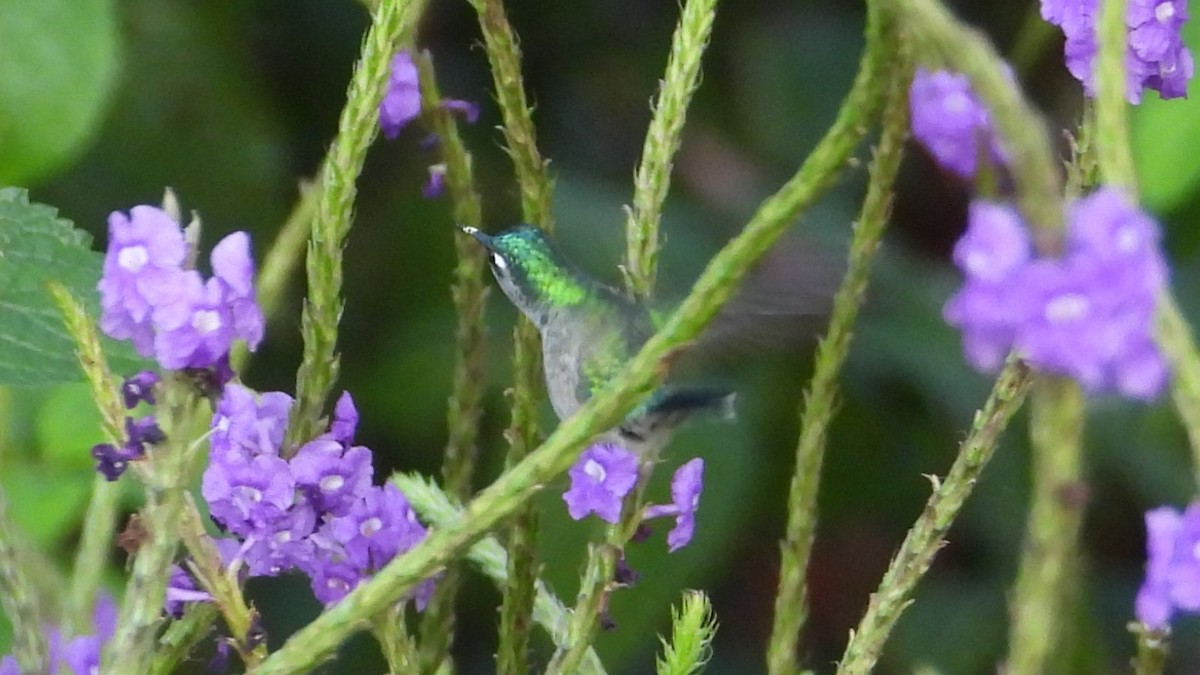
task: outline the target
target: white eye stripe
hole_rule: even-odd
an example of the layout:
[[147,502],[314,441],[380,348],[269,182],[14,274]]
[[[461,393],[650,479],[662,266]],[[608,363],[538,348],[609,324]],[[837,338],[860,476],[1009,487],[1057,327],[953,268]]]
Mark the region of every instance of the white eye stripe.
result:
[[490,255],[491,261],[494,266],[503,271],[507,271],[508,267],[507,261],[499,254],[493,251]]

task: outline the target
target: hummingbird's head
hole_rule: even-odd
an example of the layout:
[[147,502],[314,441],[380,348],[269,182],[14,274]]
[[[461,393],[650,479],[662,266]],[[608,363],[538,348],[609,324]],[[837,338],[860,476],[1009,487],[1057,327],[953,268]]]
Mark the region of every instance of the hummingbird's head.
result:
[[490,236],[473,227],[462,227],[463,231],[484,246],[488,255],[488,263],[502,290],[514,305],[540,326],[549,310],[559,307],[575,305],[584,301],[588,293],[585,283],[573,270],[541,228],[526,224],[522,224]]

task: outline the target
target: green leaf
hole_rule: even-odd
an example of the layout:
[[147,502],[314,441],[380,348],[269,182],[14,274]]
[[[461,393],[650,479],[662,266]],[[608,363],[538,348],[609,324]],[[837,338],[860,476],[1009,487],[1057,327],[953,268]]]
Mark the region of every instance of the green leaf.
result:
[[[43,205],[29,203],[25,191],[14,188],[1,188],[0,193],[0,385],[40,385],[76,381],[83,378],[74,353],[74,343],[64,327],[62,318],[46,287],[47,282],[53,280],[63,284],[97,317],[98,298],[95,289],[100,273],[102,257],[90,249],[91,237],[57,215],[56,209]],[[106,353],[115,372],[131,372],[139,367],[140,362],[127,345],[106,341]]]
[[85,382],[54,387],[38,410],[36,418],[36,440],[42,456],[48,465],[65,469],[94,469],[95,463],[87,450],[96,444],[104,442],[100,413],[92,399],[90,387]]
[[63,166],[78,154],[98,127],[114,86],[119,64],[116,7],[115,0],[0,0],[0,99],[0,184],[28,184]]
[[[1200,136],[1200,98],[1195,96],[1185,99],[1162,100],[1152,94],[1147,93],[1142,103],[1132,110],[1131,133],[1139,184],[1144,204],[1151,210],[1161,214],[1169,212],[1193,197],[1200,180],[1200,154],[1195,151],[1194,145],[1186,140]],[[1200,22],[1192,21],[1183,24],[1184,41],[1193,45],[1200,44]]]

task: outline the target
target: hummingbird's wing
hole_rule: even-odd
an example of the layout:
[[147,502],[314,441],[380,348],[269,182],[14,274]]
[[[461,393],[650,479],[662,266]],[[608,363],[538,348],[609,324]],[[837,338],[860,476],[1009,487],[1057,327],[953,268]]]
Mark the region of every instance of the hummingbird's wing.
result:
[[[684,374],[703,373],[769,353],[790,353],[808,347],[812,338],[823,330],[845,262],[839,256],[810,247],[784,244],[776,247],[753,269],[734,296],[722,307],[693,343],[689,345],[672,364],[672,372]],[[666,314],[656,310],[653,316],[665,318]]]

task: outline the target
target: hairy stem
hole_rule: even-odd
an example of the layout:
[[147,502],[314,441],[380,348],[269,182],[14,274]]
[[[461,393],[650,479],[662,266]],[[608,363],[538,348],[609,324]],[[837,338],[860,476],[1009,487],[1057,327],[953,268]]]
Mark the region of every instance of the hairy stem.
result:
[[37,673],[46,672],[49,647],[43,628],[45,618],[41,614],[35,588],[27,567],[28,557],[22,553],[16,529],[9,517],[6,495],[0,490],[0,605],[12,627],[12,641],[13,653],[21,673]]
[[301,320],[301,330],[304,343],[303,360],[297,373],[296,402],[289,423],[285,452],[316,435],[326,399],[338,375],[339,360],[336,348],[338,326],[342,313],[343,247],[352,223],[357,179],[361,171],[366,152],[377,133],[379,108],[390,73],[390,60],[406,38],[410,40],[425,5],[424,0],[398,0],[379,4],[376,8],[348,89],[346,103],[340,115],[337,134],[319,172],[319,189],[306,260],[308,289]]
[[[536,135],[521,73],[521,55],[516,35],[508,20],[501,0],[470,0],[477,12],[502,116],[506,150],[512,160],[521,196],[522,215],[526,221],[549,232],[553,230],[551,207],[551,185],[546,164],[537,147]],[[508,535],[509,583],[504,590],[497,656],[498,673],[520,675],[527,672],[529,631],[537,570],[536,553],[537,517],[531,506],[525,506],[514,514]],[[538,424],[542,385],[539,335],[528,319],[521,317],[514,332],[514,377],[510,425],[505,435],[509,445],[505,466],[511,467],[524,460],[538,443],[541,436]]]
[[[457,261],[451,291],[458,322],[455,335],[456,351],[452,390],[448,407],[448,440],[442,467],[443,483],[447,492],[460,502],[465,502],[471,495],[471,482],[477,455],[485,376],[486,341],[484,315],[488,291],[484,278],[485,251],[466,234],[456,230],[453,235]],[[446,168],[445,178],[455,220],[458,224],[479,228],[482,222],[481,200],[475,188],[471,157],[463,143],[453,114],[442,106],[431,58],[426,52],[418,59],[425,116],[439,138],[438,148]],[[461,583],[461,569],[452,564],[440,578],[423,615],[420,630],[420,661],[423,672],[434,672],[448,661],[455,623],[454,603]]]
[[134,555],[132,571],[123,600],[116,630],[105,650],[103,673],[140,673],[149,670],[156,645],[156,633],[162,622],[162,611],[170,567],[173,563],[180,539],[178,524],[184,511],[186,491],[190,482],[187,469],[190,435],[199,403],[192,386],[185,376],[173,374],[165,379],[160,390],[162,398],[157,407],[158,423],[166,438],[165,442],[147,449],[143,476],[146,492],[146,502],[139,517],[139,523],[145,534]]
[[[869,11],[868,44],[855,88],[871,88],[888,81],[888,102],[883,114],[883,133],[870,169],[868,190],[851,242],[848,268],[835,296],[829,330],[817,348],[813,378],[804,397],[794,471],[788,495],[788,521],[781,547],[780,583],[775,600],[773,625],[767,652],[768,672],[774,675],[789,675],[797,670],[796,642],[806,619],[808,598],[805,579],[817,522],[817,493],[829,425],[832,419],[838,394],[837,380],[848,353],[854,324],[865,297],[869,272],[890,212],[892,185],[897,174],[908,127],[907,92],[912,70],[911,56],[894,34],[885,38],[880,10],[873,3]],[[878,55],[900,51],[900,58],[885,68]]]
[[1095,136],[1097,158],[1102,179],[1107,185],[1123,188],[1132,195],[1136,193],[1136,180],[1128,132],[1128,112],[1126,100],[1126,76],[1124,64],[1128,29],[1125,22],[1126,0],[1105,0],[1100,7],[1097,27],[1099,47],[1096,65]]
[[1082,433],[1084,404],[1083,395],[1077,384],[1068,380],[1042,377],[1035,388],[1032,421],[1032,494],[1025,541],[1011,602],[1010,644],[1006,671],[1018,675],[1057,671],[1050,659],[1058,644],[1058,639],[1077,571],[1077,546],[1086,498],[1082,472]]
[[[394,474],[391,479],[402,491],[421,518],[435,528],[445,526],[462,518],[462,507],[429,480],[417,474]],[[541,580],[537,580],[533,614],[533,621],[544,629],[556,646],[566,645],[570,612]],[[495,538],[488,536],[472,545],[464,556],[501,589],[508,584],[508,557],[506,551]],[[588,675],[601,675],[605,672],[595,652],[589,646],[581,663],[579,672]]]
[[650,125],[645,138],[641,162],[636,172],[633,208],[627,211],[626,234],[627,247],[626,270],[627,286],[633,295],[645,299],[651,296],[655,283],[659,246],[659,229],[662,207],[669,189],[674,156],[678,150],[689,104],[700,80],[700,64],[711,33],[717,0],[689,0],[685,5],[672,41],[670,56]]
[[[79,634],[88,624],[102,575],[111,553],[118,512],[119,487],[98,474],[93,480],[92,490],[83,525],[80,544],[75,557],[68,600],[67,627],[70,634]],[[119,385],[108,366],[94,320],[65,287],[53,282],[50,290],[63,316],[68,331],[76,345],[76,354],[91,389],[92,397],[100,412],[105,441],[118,447],[126,442],[123,424],[125,412],[119,397]]]
[[917,584],[927,571],[937,553],[945,543],[945,536],[995,451],[1002,433],[1013,415],[1020,407],[1030,387],[1031,377],[1028,367],[1011,356],[1000,374],[984,406],[975,416],[971,431],[960,447],[958,455],[944,480],[932,479],[934,491],[891,562],[876,592],[871,596],[866,613],[852,633],[837,671],[839,675],[861,675],[871,672],[893,627],[910,601]]

